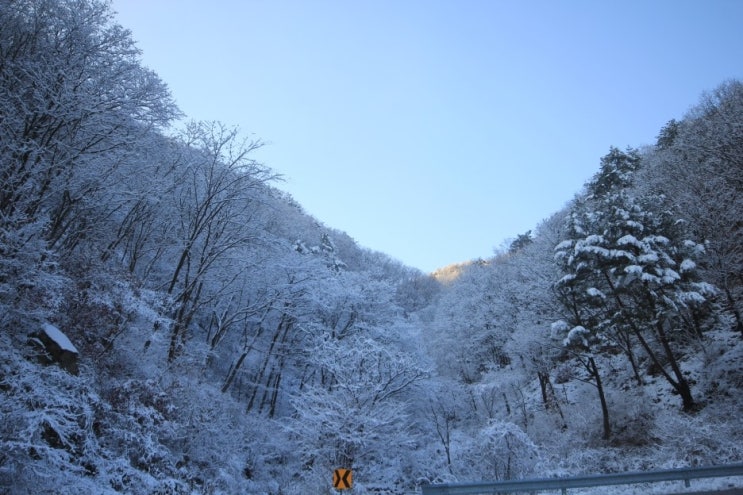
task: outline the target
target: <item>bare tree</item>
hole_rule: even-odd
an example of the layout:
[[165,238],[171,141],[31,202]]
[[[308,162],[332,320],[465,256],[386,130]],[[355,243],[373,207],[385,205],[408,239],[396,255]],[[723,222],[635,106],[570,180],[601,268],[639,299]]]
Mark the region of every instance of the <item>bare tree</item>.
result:
[[15,222],[44,213],[48,214],[51,223],[46,233],[53,245],[81,228],[78,207],[109,178],[117,162],[114,155],[144,129],[165,126],[177,112],[165,85],[139,63],[139,52],[134,45],[130,33],[111,21],[111,13],[106,3],[92,1],[58,2],[43,0],[4,2],[0,12],[0,111],[3,116],[0,127],[4,145],[0,150],[0,210],[2,223]]
[[225,262],[242,247],[256,241],[259,235],[250,228],[252,216],[255,210],[256,190],[274,178],[268,170],[251,158],[251,153],[262,145],[261,141],[240,140],[236,131],[217,123],[194,123],[189,125],[182,136],[185,156],[175,185],[176,237],[175,263],[165,290],[173,299],[173,318],[168,359],[173,360],[176,356],[190,322],[202,303],[214,296],[215,287],[208,287],[208,275],[221,263]]

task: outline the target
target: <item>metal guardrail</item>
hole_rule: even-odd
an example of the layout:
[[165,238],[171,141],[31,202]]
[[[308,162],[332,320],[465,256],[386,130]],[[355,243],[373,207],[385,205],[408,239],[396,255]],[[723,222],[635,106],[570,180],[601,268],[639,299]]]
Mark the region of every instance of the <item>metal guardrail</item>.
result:
[[431,485],[422,486],[422,495],[492,495],[519,492],[536,492],[546,490],[560,490],[565,495],[570,488],[585,488],[625,484],[633,484],[669,481],[684,481],[686,487],[690,487],[690,480],[708,478],[738,476],[743,476],[743,463],[718,466],[714,466],[695,468],[686,468],[645,472],[635,472],[601,475],[580,476],[565,478],[556,478],[513,480],[494,482],[466,483]]

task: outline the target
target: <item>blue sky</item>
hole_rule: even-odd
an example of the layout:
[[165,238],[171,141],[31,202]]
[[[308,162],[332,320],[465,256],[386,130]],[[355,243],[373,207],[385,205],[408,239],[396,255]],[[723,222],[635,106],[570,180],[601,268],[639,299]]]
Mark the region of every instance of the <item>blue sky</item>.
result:
[[219,120],[269,143],[255,157],[286,178],[278,187],[287,191],[311,214],[330,227],[345,231],[361,244],[428,272],[448,264],[492,255],[494,249],[531,228],[566,204],[598,168],[599,159],[612,147],[652,145],[661,127],[672,118],[680,118],[706,92],[728,78],[743,78],[743,1],[733,0],[440,1],[432,0],[113,0],[119,22],[131,30],[143,53],[143,62],[161,76],[188,117],[201,120]]

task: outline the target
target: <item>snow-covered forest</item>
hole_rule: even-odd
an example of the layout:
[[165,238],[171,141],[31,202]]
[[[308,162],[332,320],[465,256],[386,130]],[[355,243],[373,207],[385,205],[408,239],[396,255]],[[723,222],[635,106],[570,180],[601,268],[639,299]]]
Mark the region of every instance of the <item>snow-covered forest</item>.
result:
[[489,258],[453,265],[428,276],[357,244],[351,237],[311,217],[281,189],[277,173],[253,158],[261,144],[218,122],[185,122],[165,84],[141,63],[132,35],[117,23],[107,3],[96,0],[7,0],[0,2],[0,490],[1,494],[330,494],[333,468],[353,468],[355,493],[415,493],[425,483],[541,477],[711,465],[743,461],[743,82],[727,81],[703,96],[684,117],[659,129],[657,142],[642,148],[612,148],[597,159],[596,175],[560,210]]

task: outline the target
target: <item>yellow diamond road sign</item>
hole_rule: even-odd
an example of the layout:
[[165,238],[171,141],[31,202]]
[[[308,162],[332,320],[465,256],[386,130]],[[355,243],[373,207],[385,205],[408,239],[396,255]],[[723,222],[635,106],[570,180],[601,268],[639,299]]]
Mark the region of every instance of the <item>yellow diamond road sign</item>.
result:
[[351,489],[353,479],[352,472],[350,469],[341,468],[334,470],[333,477],[333,487],[339,490]]

